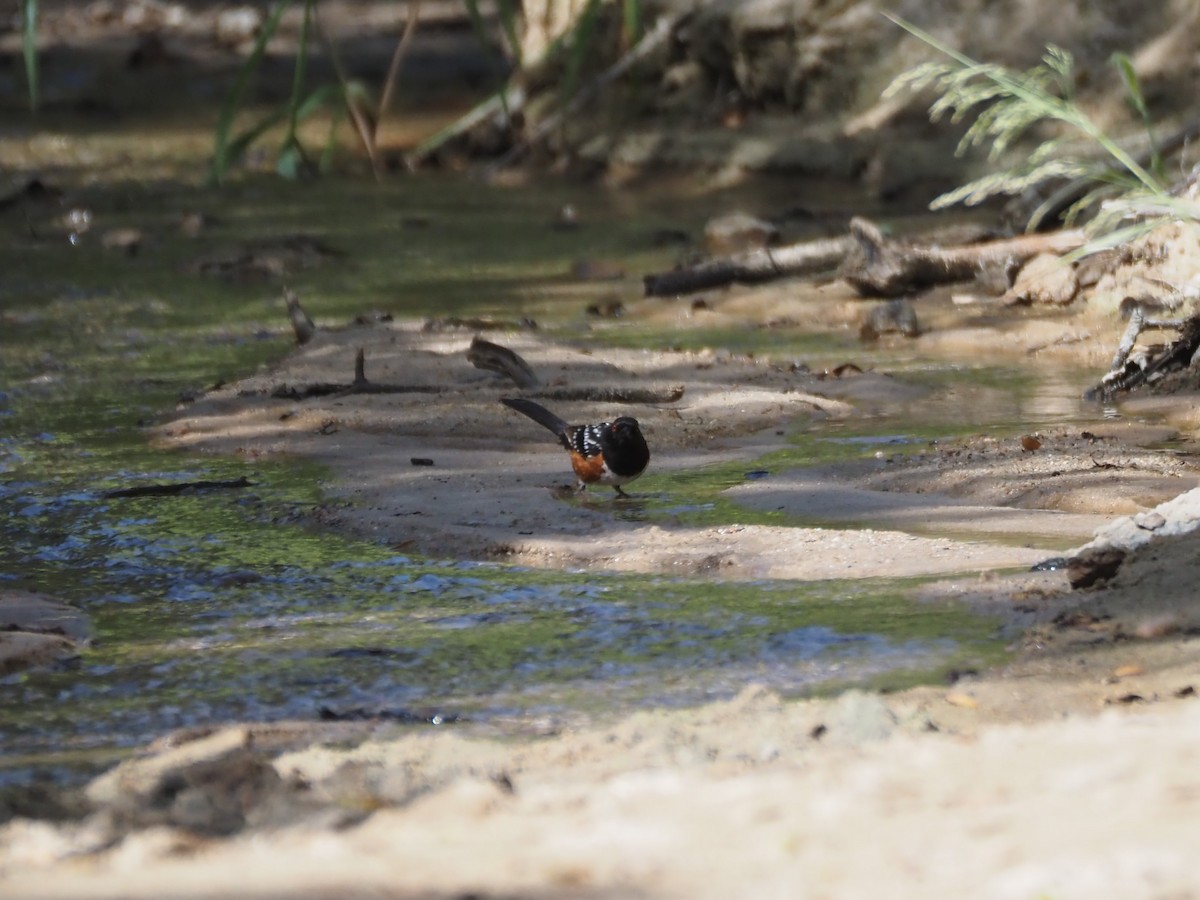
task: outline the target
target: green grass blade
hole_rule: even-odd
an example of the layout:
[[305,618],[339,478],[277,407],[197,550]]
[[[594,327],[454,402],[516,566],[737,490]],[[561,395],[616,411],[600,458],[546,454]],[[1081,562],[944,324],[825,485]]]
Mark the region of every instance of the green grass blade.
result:
[[522,68],[522,50],[519,31],[519,11],[512,0],[497,0],[497,7],[501,25],[503,29],[517,69]]
[[[493,43],[479,7],[478,0],[465,0],[468,16],[480,42],[485,48],[490,48]],[[502,88],[498,94],[499,101],[504,112],[506,120],[511,121],[511,113],[508,102],[507,91]]]
[[478,39],[483,46],[488,47],[491,45],[491,38],[479,7],[478,0],[465,0],[465,4],[469,19]]
[[[231,138],[227,153],[231,165],[241,159],[250,147],[272,129],[285,122],[290,114],[287,109],[279,109],[266,116],[254,125]],[[298,122],[303,121],[324,106],[333,106],[340,102],[342,95],[340,86],[333,84],[327,84],[316,89],[301,101],[296,110],[296,118]],[[284,146],[280,154],[280,162],[276,170],[285,177],[294,177],[288,174],[288,168],[296,158],[299,149],[298,144]]]
[[214,154],[209,176],[210,183],[220,184],[234,161],[244,153],[247,145],[235,149],[232,133],[233,121],[248,87],[251,77],[261,64],[264,57],[267,44],[276,31],[284,13],[291,4],[293,0],[279,0],[270,16],[263,25],[250,55],[241,66],[233,88],[226,99],[215,129]]
[[39,57],[37,43],[37,29],[38,7],[37,0],[25,0],[23,7],[23,53],[30,108],[36,112],[40,102],[40,86]]
[[284,143],[285,148],[294,145],[297,141],[296,132],[299,119],[298,113],[302,100],[302,94],[309,48],[309,41],[314,4],[314,0],[305,0],[301,32],[294,69],[292,89],[288,106],[288,129]]
[[641,0],[624,0],[622,11],[622,25],[623,43],[625,47],[633,47],[642,36],[643,30],[642,4]]
[[580,15],[572,34],[562,94],[560,100],[565,103],[573,96],[578,88],[583,66],[595,35],[601,5],[600,0],[589,0]]
[[1130,102],[1141,118],[1150,143],[1151,151],[1150,169],[1161,179],[1163,172],[1163,163],[1154,131],[1152,121],[1137,74],[1132,61],[1128,55],[1119,52],[1112,55],[1112,62],[1117,68],[1125,85]]

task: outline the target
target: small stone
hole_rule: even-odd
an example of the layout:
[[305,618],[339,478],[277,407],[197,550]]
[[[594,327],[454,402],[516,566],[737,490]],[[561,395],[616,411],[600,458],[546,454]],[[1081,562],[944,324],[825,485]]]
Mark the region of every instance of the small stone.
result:
[[767,247],[777,243],[780,236],[779,229],[771,222],[743,213],[734,213],[713,218],[705,225],[704,238],[708,250],[715,254],[726,254]]
[[1152,511],[1144,513],[1139,513],[1134,518],[1134,523],[1138,528],[1149,531],[1155,531],[1163,527],[1166,523],[1166,518],[1160,513],[1156,511]]
[[1153,639],[1165,637],[1175,633],[1180,629],[1180,622],[1176,615],[1170,613],[1144,619],[1135,626],[1134,633],[1137,638],[1144,639]]
[[1028,261],[1019,273],[1012,287],[1005,295],[1004,300],[1009,303],[1027,303],[1062,306],[1072,303],[1077,293],[1079,286],[1072,266],[1054,254],[1039,254]]

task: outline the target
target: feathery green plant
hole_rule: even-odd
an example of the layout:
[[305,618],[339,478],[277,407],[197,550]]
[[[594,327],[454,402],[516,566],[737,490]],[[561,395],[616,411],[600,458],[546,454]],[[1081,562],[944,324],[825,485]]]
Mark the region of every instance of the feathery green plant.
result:
[[[1086,187],[1063,214],[1070,223],[1089,210],[1093,213],[1087,227],[1096,238],[1089,250],[1131,239],[1165,217],[1200,220],[1200,208],[1189,201],[1171,196],[1158,174],[1162,170],[1147,109],[1135,71],[1127,56],[1114,57],[1134,108],[1141,116],[1153,147],[1149,164],[1142,164],[1136,156],[1100,128],[1073,99],[1073,57],[1063,49],[1050,45],[1041,64],[1023,72],[971,59],[911,23],[886,13],[890,20],[946,56],[950,61],[924,63],[902,74],[887,88],[886,97],[903,90],[933,89],[940,94],[929,110],[932,121],[947,115],[956,122],[975,115],[959,143],[959,153],[974,147],[989,146],[988,159],[996,161],[1037,122],[1048,120],[1068,125],[1071,135],[1047,140],[1010,168],[983,176],[936,198],[930,208],[938,209],[961,203],[972,206],[996,195],[1017,195],[1048,183],[1065,181]],[[1035,229],[1049,213],[1057,209],[1063,195],[1055,194],[1035,209],[1028,226]],[[1131,215],[1143,219],[1139,224],[1128,225]]]

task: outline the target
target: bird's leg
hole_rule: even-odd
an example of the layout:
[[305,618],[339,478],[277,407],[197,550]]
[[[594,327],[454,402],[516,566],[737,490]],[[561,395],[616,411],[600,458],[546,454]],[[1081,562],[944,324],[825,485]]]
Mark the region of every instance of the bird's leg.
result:
[[615,490],[618,496],[627,499],[631,496],[625,492],[620,485],[614,485]]

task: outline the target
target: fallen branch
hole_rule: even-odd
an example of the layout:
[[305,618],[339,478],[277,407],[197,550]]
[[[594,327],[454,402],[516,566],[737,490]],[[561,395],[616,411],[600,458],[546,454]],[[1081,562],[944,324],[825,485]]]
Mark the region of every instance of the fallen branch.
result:
[[814,240],[776,248],[761,248],[730,256],[711,259],[690,267],[643,276],[645,296],[672,296],[720,287],[733,283],[755,283],[788,276],[811,275],[834,269],[854,246],[852,237],[843,237]]
[[913,245],[886,239],[874,224],[864,218],[853,218],[849,225],[854,246],[843,261],[838,274],[862,296],[892,297],[914,292],[934,285],[972,280],[988,268],[1006,269],[1018,265],[1040,253],[1063,254],[1079,248],[1086,242],[1086,236],[1079,230],[1029,235],[953,248]]
[[[683,294],[725,286],[732,283],[755,283],[786,277],[812,276],[835,270],[859,245],[857,238],[852,234],[839,237],[810,240],[781,247],[756,249],[733,255],[713,258],[692,266],[644,276],[645,296],[667,296]],[[967,225],[937,230],[924,238],[929,245],[950,242],[959,245],[974,246],[985,242],[990,235],[989,230]]]
[[156,496],[175,496],[219,489],[236,489],[254,486],[246,477],[230,480],[204,480],[166,484],[160,483],[104,491],[101,496],[106,499],[147,497]]

